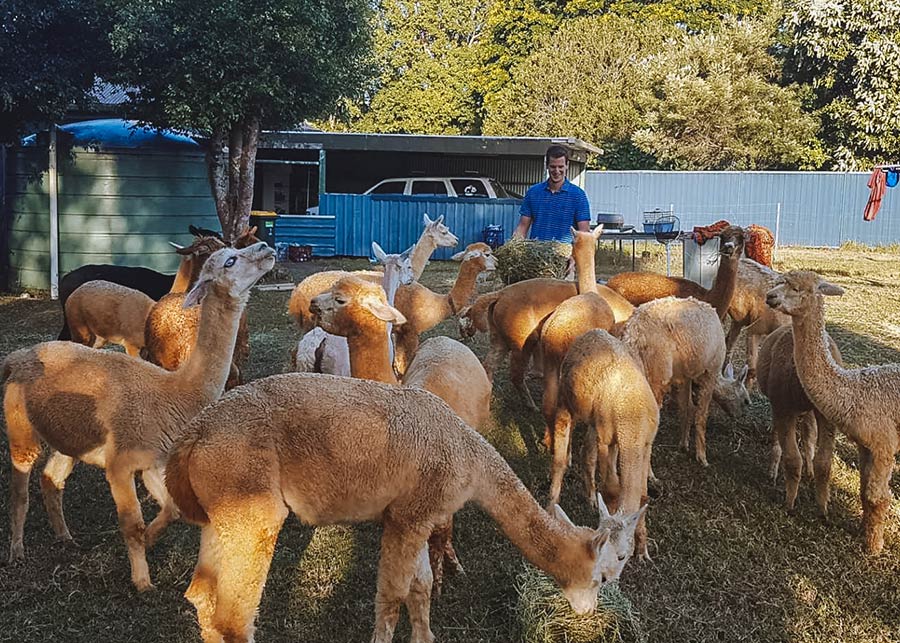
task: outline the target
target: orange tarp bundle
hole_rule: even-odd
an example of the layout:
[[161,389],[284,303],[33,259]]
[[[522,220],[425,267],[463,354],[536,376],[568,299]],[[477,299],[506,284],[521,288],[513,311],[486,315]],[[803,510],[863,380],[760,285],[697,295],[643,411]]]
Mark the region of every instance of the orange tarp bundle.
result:
[[[745,227],[745,256],[766,266],[771,267],[774,244],[774,236],[768,228],[755,224]],[[693,240],[700,245],[715,237],[731,223],[725,220],[720,220],[711,225],[694,227],[692,233]]]

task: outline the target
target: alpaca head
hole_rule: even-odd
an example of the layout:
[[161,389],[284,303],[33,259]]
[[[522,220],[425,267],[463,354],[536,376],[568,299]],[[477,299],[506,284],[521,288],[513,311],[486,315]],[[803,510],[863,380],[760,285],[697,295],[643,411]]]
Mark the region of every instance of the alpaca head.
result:
[[412,250],[415,246],[411,247],[399,254],[391,254],[385,253],[378,243],[372,241],[372,247],[373,253],[378,263],[384,266],[386,276],[392,271],[399,276],[399,284],[408,285],[414,281],[415,276],[412,268],[411,257]]
[[740,369],[736,376],[732,364],[728,363],[723,372],[719,374],[716,383],[713,393],[713,399],[730,417],[735,418],[740,417],[750,405],[750,397],[746,387],[746,380],[749,370],[749,366],[745,365]]
[[603,232],[603,225],[599,224],[592,231],[584,232],[570,226],[570,231],[573,236],[573,248],[572,252],[573,256],[582,248],[588,248],[595,251],[597,243]]
[[203,267],[195,285],[185,298],[184,307],[187,308],[199,304],[206,295],[211,291],[226,297],[245,298],[249,295],[250,288],[267,272],[275,265],[275,251],[266,244],[261,242],[243,249],[223,248],[210,255]]
[[337,281],[330,290],[312,299],[309,310],[316,318],[317,325],[327,332],[332,334],[346,337],[366,333],[380,333],[386,337],[386,323],[401,324],[407,320],[398,310],[387,304],[384,291],[381,286],[349,275]]
[[245,248],[260,242],[260,239],[255,234],[257,230],[257,226],[253,226],[245,230],[235,238],[232,244],[233,247],[239,249]]
[[784,274],[775,281],[775,285],[766,295],[766,303],[774,309],[792,316],[800,316],[813,309],[821,300],[822,296],[838,296],[843,294],[843,289],[822,279],[817,273],[810,271],[792,271]]
[[719,246],[719,254],[729,258],[733,257],[737,259],[743,254],[745,243],[745,232],[741,227],[729,225],[720,232],[718,236],[720,241]]
[[461,262],[468,265],[477,265],[480,271],[492,271],[496,269],[496,259],[490,246],[485,243],[477,242],[468,245],[465,250],[455,254],[450,259]]
[[188,246],[182,246],[169,242],[175,249],[176,253],[184,257],[190,257],[196,260],[204,261],[215,252],[226,247],[226,245],[218,236],[212,235],[196,237],[192,244]]
[[444,215],[440,215],[436,220],[432,221],[426,212],[423,216],[425,228],[423,234],[431,238],[432,242],[438,247],[455,247],[458,243],[458,238],[451,232],[447,226],[443,224],[444,219]]

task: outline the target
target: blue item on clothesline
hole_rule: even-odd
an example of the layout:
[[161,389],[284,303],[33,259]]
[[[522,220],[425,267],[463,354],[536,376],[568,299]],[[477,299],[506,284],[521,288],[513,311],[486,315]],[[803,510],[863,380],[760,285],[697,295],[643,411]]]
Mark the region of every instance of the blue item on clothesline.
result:
[[892,188],[898,185],[898,182],[900,182],[900,173],[896,170],[888,170],[886,173],[886,186]]

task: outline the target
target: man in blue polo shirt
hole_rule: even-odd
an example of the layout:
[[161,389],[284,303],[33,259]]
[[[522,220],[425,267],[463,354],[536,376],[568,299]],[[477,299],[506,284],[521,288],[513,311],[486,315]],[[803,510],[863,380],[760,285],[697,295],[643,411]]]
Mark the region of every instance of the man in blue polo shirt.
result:
[[589,204],[585,192],[566,178],[568,166],[568,153],[565,147],[553,145],[546,152],[546,165],[548,173],[548,179],[529,188],[524,198],[520,211],[521,218],[512,237],[517,238],[526,238],[530,228],[532,238],[542,240],[554,240],[570,243],[574,240],[570,228],[574,227],[581,231],[590,231],[590,217]]

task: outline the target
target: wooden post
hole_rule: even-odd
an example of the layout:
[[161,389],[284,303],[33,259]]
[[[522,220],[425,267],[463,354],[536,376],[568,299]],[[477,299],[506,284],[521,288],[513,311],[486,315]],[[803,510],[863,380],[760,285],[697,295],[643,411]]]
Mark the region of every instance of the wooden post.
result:
[[50,245],[50,291],[51,299],[55,300],[59,299],[59,238],[58,215],[58,179],[57,156],[57,127],[53,123],[50,128],[49,161],[48,179],[50,227],[49,241]]

